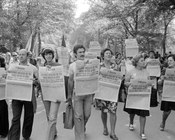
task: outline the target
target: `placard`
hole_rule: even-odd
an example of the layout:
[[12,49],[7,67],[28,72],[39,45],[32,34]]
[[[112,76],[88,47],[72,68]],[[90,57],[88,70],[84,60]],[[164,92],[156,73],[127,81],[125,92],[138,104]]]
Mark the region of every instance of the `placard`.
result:
[[85,59],[96,59],[97,57],[97,53],[95,52],[86,52],[85,55]]
[[175,69],[166,69],[165,78],[163,88],[162,100],[165,101],[170,101],[175,102],[175,91],[174,93],[175,89]]
[[6,98],[11,99],[21,100],[26,101],[31,101],[32,97],[33,79],[33,67],[29,66],[15,65],[11,64],[7,73],[6,84]]
[[160,65],[160,61],[157,59],[150,59],[147,63],[147,71],[148,71],[150,76],[153,76],[160,77],[161,72]]
[[99,92],[96,93],[95,96],[96,99],[100,99],[108,101],[117,102],[118,102],[118,98],[119,90],[120,88],[123,75],[121,72],[112,70],[113,69],[101,68],[99,78]]
[[139,50],[138,49],[139,47],[136,39],[127,39],[125,40],[126,50],[126,57],[133,57],[138,54]]
[[151,86],[148,86],[149,81],[147,80],[132,80],[131,83],[131,85],[129,86],[127,98],[126,103],[126,108],[137,109],[146,110],[150,110],[150,102],[151,90]]
[[[100,61],[97,59],[92,59],[87,62],[81,61],[76,61],[76,65],[75,80],[75,94],[78,96],[86,95],[91,94],[93,94],[97,92],[98,90],[98,81],[99,69]],[[82,66],[82,62],[83,62],[84,65]],[[81,65],[82,67],[80,67]]]
[[66,100],[65,93],[64,77],[63,72],[63,67],[61,66],[57,66],[55,67],[50,67],[52,68],[44,67],[40,67],[39,70],[39,78],[41,85],[42,92],[43,96],[43,100],[54,101],[52,102],[60,101],[64,101]]
[[4,74],[5,76],[6,72],[4,68],[0,68],[0,100],[4,100],[5,98],[5,78],[3,76]]

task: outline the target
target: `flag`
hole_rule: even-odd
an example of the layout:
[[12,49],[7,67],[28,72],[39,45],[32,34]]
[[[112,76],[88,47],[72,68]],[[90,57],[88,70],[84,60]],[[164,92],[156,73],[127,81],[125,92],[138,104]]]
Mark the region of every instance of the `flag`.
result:
[[66,44],[65,39],[63,34],[61,46],[66,47]]
[[32,33],[29,38],[26,45],[25,49],[28,51],[30,51],[31,50],[32,40],[33,33]]

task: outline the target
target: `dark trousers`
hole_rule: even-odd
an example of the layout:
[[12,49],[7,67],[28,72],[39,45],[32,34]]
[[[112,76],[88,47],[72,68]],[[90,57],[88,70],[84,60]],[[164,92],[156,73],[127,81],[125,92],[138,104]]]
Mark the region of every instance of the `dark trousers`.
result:
[[22,109],[24,105],[24,119],[23,123],[22,136],[27,139],[28,138],[31,136],[32,129],[34,116],[33,106],[32,102],[26,101],[13,100],[12,103],[12,107],[13,115],[12,124],[9,132],[8,139],[9,140],[20,140],[20,120],[22,112]]
[[68,76],[64,76],[65,83],[65,87],[66,99],[68,98],[68,81],[69,77]]
[[4,136],[5,138],[7,135],[9,130],[9,126],[8,113],[8,108],[7,104],[5,100],[0,100],[0,135]]

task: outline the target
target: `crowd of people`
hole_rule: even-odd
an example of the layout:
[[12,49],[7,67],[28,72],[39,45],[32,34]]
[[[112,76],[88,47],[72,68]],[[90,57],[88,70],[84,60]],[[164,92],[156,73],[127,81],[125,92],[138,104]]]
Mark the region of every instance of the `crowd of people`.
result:
[[[48,125],[47,129],[46,140],[55,140],[57,137],[57,131],[56,127],[58,111],[61,103],[59,100],[55,99],[55,101],[47,101],[42,98],[42,92],[40,83],[38,75],[38,67],[55,67],[61,65],[54,60],[54,50],[50,48],[46,48],[42,50],[41,54],[44,60],[44,64],[37,63],[37,61],[32,57],[32,53],[22,48],[18,53],[16,52],[11,53],[1,54],[0,59],[0,66],[6,69],[7,72],[10,71],[11,65],[20,65],[32,68],[33,70],[33,86],[32,97],[31,101],[13,100],[11,102],[12,111],[13,115],[12,122],[9,129],[8,105],[5,99],[0,101],[0,138],[8,138],[8,140],[20,140],[21,125],[20,124],[21,114],[24,106],[24,119],[22,131],[22,135],[24,140],[29,140],[31,136],[33,124],[34,116],[35,111],[36,113],[36,98],[40,92],[41,96],[45,108]],[[150,115],[149,110],[145,110],[132,108],[127,108],[126,103],[128,91],[128,87],[131,85],[131,81],[139,79],[147,80],[152,78],[149,74],[146,68],[148,62],[152,59],[156,59],[160,62],[161,74],[159,77],[155,77],[157,82],[157,86],[156,86],[149,82],[149,86],[151,86],[151,107],[157,107],[160,102],[161,106],[160,110],[163,111],[162,120],[160,126],[160,130],[164,131],[167,119],[172,110],[175,110],[175,102],[165,101],[161,101],[163,83],[165,76],[165,72],[167,68],[171,69],[175,69],[175,57],[172,53],[163,57],[151,50],[148,54],[144,53],[137,54],[132,58],[125,58],[119,53],[114,54],[109,48],[102,50],[101,53],[100,62],[100,69],[104,68],[113,70],[117,71],[121,71],[121,67],[126,65],[128,60],[133,67],[133,70],[126,70],[121,83],[119,94],[119,100],[125,103],[123,110],[128,113],[129,117],[129,130],[134,131],[134,118],[137,114],[140,118],[140,138],[143,140],[147,139],[145,132],[146,117]],[[73,51],[75,58],[75,62],[70,62],[69,71],[69,76],[65,75],[65,83],[67,102],[69,103],[73,101],[74,115],[74,122],[75,140],[85,140],[86,126],[91,115],[91,110],[92,104],[99,110],[101,111],[101,118],[103,126],[103,130],[102,134],[109,137],[113,140],[118,140],[115,129],[117,120],[117,113],[118,101],[114,102],[109,101],[105,100],[94,99],[94,93],[90,93],[86,95],[79,96],[75,94],[74,90],[75,86],[75,77],[77,65],[76,61],[82,61],[85,65],[86,61],[85,58],[85,54],[86,48],[82,45],[74,45]],[[107,126],[107,117],[109,113],[110,119],[110,133]],[[6,76],[0,77],[5,78]]]

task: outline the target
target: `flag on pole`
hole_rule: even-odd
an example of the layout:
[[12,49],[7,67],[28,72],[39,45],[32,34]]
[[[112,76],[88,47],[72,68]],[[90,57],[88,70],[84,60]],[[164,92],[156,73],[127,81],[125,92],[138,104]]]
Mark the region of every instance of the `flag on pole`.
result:
[[66,44],[65,39],[63,34],[61,46],[66,47]]
[[32,33],[29,38],[26,45],[25,49],[28,51],[30,51],[31,50],[32,40],[33,33]]

